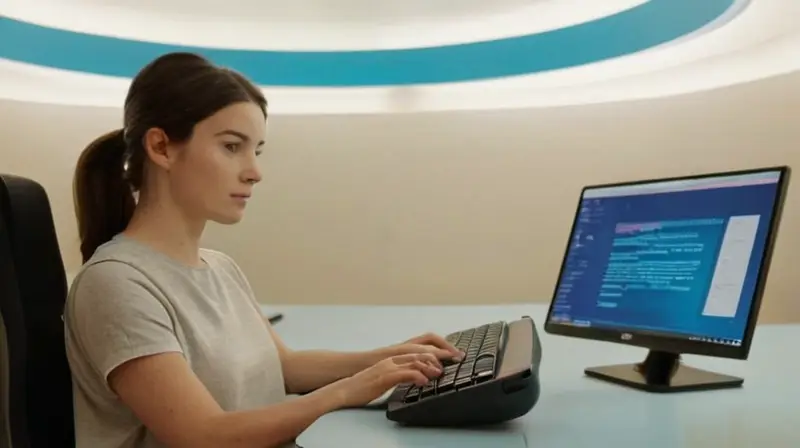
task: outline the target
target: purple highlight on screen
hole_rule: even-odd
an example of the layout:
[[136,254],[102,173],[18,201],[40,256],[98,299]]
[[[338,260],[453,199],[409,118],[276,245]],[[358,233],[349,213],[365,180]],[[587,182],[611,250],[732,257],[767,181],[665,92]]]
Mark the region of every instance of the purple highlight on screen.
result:
[[615,233],[635,233],[639,232],[657,230],[662,228],[664,226],[659,222],[653,222],[649,223],[618,223],[615,227]]

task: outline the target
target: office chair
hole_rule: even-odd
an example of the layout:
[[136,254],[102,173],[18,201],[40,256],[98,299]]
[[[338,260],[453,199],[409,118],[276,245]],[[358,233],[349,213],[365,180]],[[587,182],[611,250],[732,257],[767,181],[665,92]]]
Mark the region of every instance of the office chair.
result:
[[2,319],[2,314],[0,314],[0,448],[11,448],[10,436],[8,427],[9,421],[7,417],[8,413],[8,401],[7,399],[9,387],[8,378],[8,370],[7,361],[8,361],[5,324]]
[[7,389],[1,391],[7,422],[4,422],[12,448],[52,448],[75,447],[71,376],[66,356],[62,315],[67,292],[66,276],[58,244],[48,197],[42,186],[30,179],[0,173],[0,311],[5,328],[6,377],[4,382]]

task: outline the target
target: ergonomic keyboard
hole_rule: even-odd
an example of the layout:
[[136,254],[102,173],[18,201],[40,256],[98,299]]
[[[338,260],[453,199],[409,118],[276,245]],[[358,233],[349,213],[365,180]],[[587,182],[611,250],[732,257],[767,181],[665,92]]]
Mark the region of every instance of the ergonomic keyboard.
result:
[[515,419],[526,414],[535,406],[540,394],[539,369],[542,353],[536,327],[531,317],[525,316],[512,322],[498,321],[448,334],[445,338],[466,354],[460,362],[445,362],[442,374],[425,385],[404,384],[397,387],[388,398],[386,415],[389,420],[411,426],[459,426],[493,424]]

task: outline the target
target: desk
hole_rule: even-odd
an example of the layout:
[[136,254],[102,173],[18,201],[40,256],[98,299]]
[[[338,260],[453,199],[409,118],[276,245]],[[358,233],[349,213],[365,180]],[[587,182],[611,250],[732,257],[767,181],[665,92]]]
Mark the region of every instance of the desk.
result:
[[744,386],[739,389],[659,395],[632,390],[584,377],[583,369],[588,366],[641,361],[646,353],[646,349],[544,334],[543,324],[547,308],[541,305],[443,307],[293,306],[280,307],[286,318],[274,328],[294,349],[362,350],[395,343],[430,330],[443,334],[496,320],[511,320],[526,314],[533,317],[539,329],[543,351],[540,379],[542,388],[540,400],[529,414],[508,424],[486,429],[443,430],[399,427],[386,419],[383,410],[344,410],[325,415],[300,436],[297,442],[307,448],[349,447],[414,448],[428,447],[435,448],[512,448],[535,447],[546,448],[608,447],[621,448],[796,447],[800,446],[800,356],[794,344],[800,339],[800,325],[768,325],[757,327],[749,361],[726,360],[685,355],[685,364],[745,377]]

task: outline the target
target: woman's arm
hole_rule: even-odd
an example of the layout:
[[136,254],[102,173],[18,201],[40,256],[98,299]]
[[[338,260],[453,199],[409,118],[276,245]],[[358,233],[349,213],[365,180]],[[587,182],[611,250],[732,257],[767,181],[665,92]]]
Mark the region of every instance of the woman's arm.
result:
[[109,385],[161,443],[171,448],[215,448],[219,447],[234,448],[278,447],[293,440],[321,416],[343,406],[341,393],[333,388],[322,388],[310,394],[257,410],[237,412],[226,412],[222,410],[179,353],[165,353],[131,360],[116,368],[109,376]]
[[160,442],[170,448],[274,448],[290,443],[322,415],[343,407],[361,406],[383,394],[387,389],[402,383],[426,384],[430,379],[442,373],[434,365],[436,358],[430,354],[401,355],[385,359],[345,379],[333,383],[306,395],[256,410],[229,412],[223,411],[178,352],[166,352],[161,354],[135,358],[114,369],[109,376],[109,385]]
[[349,377],[385,359],[395,356],[419,353],[428,353],[439,359],[444,359],[461,356],[458,350],[438,335],[430,333],[414,338],[402,343],[367,351],[353,352],[341,352],[325,350],[308,350],[296,351],[289,348],[265,319],[265,323],[268,327],[279,353],[282,365],[285,385],[287,393],[296,394],[304,394],[322,387],[341,379]]
[[370,351],[358,352],[341,352],[322,350],[287,351],[282,360],[283,372],[287,393],[296,394],[303,394],[317,389],[341,379],[349,377],[382,360],[402,353],[387,347]]

